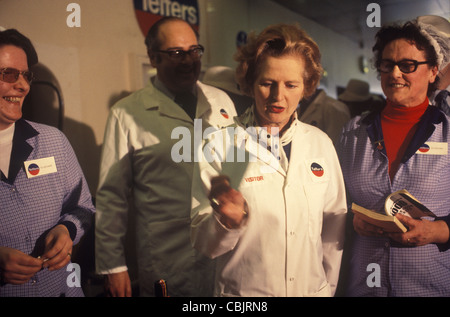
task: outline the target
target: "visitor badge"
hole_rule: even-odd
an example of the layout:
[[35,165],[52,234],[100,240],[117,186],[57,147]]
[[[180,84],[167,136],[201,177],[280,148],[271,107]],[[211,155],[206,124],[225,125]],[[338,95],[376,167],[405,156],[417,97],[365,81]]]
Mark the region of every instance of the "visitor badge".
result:
[[50,157],[46,158],[38,159],[24,162],[25,168],[26,173],[28,178],[32,178],[49,174],[55,173],[58,171],[57,170],[54,157]]
[[448,151],[448,143],[444,142],[426,142],[417,150],[416,154],[437,155],[447,155]]

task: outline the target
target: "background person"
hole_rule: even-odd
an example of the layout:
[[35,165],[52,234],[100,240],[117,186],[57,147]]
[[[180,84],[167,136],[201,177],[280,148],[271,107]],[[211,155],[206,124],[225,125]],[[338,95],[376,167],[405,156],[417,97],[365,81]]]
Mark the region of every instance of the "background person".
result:
[[[97,192],[96,245],[96,272],[107,275],[108,289],[112,296],[131,296],[131,284],[125,254],[124,238],[127,230],[127,222],[134,213],[135,223],[131,228],[131,233],[136,235],[139,287],[139,295],[144,296],[154,296],[154,282],[164,278],[168,286],[169,296],[210,296],[212,292],[212,278],[211,261],[200,255],[192,247],[189,240],[191,191],[193,165],[193,148],[189,161],[175,162],[171,152],[173,147],[179,140],[172,138],[172,131],[183,126],[194,137],[194,118],[203,119],[203,130],[209,126],[221,127],[229,125],[236,114],[232,101],[222,90],[198,82],[203,47],[199,45],[197,35],[188,23],[178,18],[168,17],[159,21],[150,29],[146,41],[150,62],[157,72],[146,87],[121,100],[112,108],[106,125],[100,171],[100,184]],[[182,101],[178,101],[178,95],[182,95]]]
[[350,112],[350,115],[352,118],[358,115],[360,115],[364,112],[373,110],[372,107],[372,96],[370,93],[370,88],[368,83],[364,81],[356,79],[350,79],[344,91],[338,96],[338,100],[346,104]]
[[[434,145],[447,146],[450,135],[448,118],[437,107],[429,106],[427,92],[433,85],[440,65],[434,47],[423,32],[413,22],[399,26],[385,26],[377,33],[374,47],[375,63],[380,75],[381,85],[387,100],[384,110],[355,118],[345,127],[341,144],[341,163],[350,201],[369,209],[383,213],[386,196],[398,190],[405,189],[437,215],[437,219],[414,219],[400,215],[396,217],[410,229],[405,234],[396,234],[385,232],[365,222],[358,215],[353,218],[354,232],[349,256],[350,260],[347,296],[450,296],[450,273],[448,265],[450,261],[449,241],[449,208],[450,200],[449,156],[447,150],[422,154],[419,148],[426,143],[435,151]],[[380,287],[370,287],[367,283],[368,267],[371,263],[378,263]]]
[[[29,92],[33,74],[28,69],[39,61],[31,41],[15,29],[0,31],[0,168],[1,172],[0,193],[0,296],[28,297],[35,296],[83,296],[82,288],[76,286],[80,281],[68,276],[73,272],[69,267],[73,245],[79,241],[92,222],[94,209],[88,187],[73,150],[65,136],[55,128],[22,119],[22,106],[25,98]],[[69,277],[73,284],[67,282]]]
[[[282,24],[267,27],[259,36],[252,38],[236,57],[239,64],[237,72],[239,83],[243,91],[254,98],[254,105],[235,121],[235,132],[228,136],[229,128],[217,132],[205,146],[202,152],[210,146],[218,153],[223,145],[220,135],[226,135],[231,140],[245,140],[245,150],[252,156],[241,162],[235,160],[229,161],[219,157],[208,164],[207,157],[198,164],[193,183],[192,240],[195,247],[208,256],[217,260],[215,291],[215,296],[330,296],[334,294],[339,273],[343,243],[346,202],[344,186],[337,156],[330,138],[317,128],[298,121],[296,111],[299,100],[314,93],[321,76],[320,53],[316,44],[307,34],[296,26]],[[240,141],[227,145],[222,153],[228,153],[233,147],[240,148]],[[267,146],[279,147],[278,156],[271,155],[274,151]],[[253,127],[257,133],[253,134],[246,129]],[[275,138],[276,142],[260,142]]]
[[432,15],[418,17],[415,22],[422,31],[428,38],[433,45],[438,53],[438,60],[440,60],[437,78],[436,81],[436,91],[430,92],[430,100],[444,112],[448,115],[450,115],[450,98],[449,94],[450,80],[450,22],[443,17]]
[[239,86],[236,81],[236,77],[235,70],[230,67],[224,66],[212,66],[207,69],[204,74],[202,81],[206,84],[216,87],[226,92],[232,100],[235,106],[238,115],[242,114],[248,108],[252,105],[252,98],[244,94],[240,91]]
[[347,105],[327,95],[327,93],[322,89],[317,89],[312,96],[303,99],[300,103],[298,110],[298,117],[300,121],[316,126],[327,134],[332,139],[334,146],[338,145],[341,137],[342,129],[345,123],[349,121],[351,117]]

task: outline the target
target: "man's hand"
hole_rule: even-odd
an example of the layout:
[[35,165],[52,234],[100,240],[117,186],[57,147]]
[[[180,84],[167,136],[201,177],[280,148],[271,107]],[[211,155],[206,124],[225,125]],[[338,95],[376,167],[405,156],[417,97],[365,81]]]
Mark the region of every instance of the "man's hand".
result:
[[106,278],[106,283],[105,287],[109,295],[113,297],[132,297],[131,282],[129,277],[128,270],[123,272],[108,274]]

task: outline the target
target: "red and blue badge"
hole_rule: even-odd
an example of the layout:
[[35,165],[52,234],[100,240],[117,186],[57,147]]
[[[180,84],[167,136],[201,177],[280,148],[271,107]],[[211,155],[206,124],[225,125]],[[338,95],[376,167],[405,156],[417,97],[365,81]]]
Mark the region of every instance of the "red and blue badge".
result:
[[40,167],[36,164],[31,164],[28,166],[28,170],[29,174],[34,175],[32,176],[36,176],[38,175],[40,171]]
[[229,119],[229,116],[225,109],[221,109],[220,112],[222,116],[226,119]]
[[311,164],[311,170],[314,175],[318,177],[322,177],[324,175],[324,171],[323,167],[319,164],[314,162],[314,163]]
[[430,146],[426,144],[424,144],[419,148],[419,152],[424,153],[426,153],[430,150]]

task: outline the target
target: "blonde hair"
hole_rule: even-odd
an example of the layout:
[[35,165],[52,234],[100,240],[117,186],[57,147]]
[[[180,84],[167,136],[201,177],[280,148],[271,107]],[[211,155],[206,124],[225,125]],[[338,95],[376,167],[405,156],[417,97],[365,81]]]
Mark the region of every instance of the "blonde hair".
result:
[[237,52],[234,57],[238,64],[236,71],[236,79],[242,92],[248,95],[252,94],[253,85],[258,75],[258,67],[262,59],[268,56],[274,57],[288,56],[297,56],[304,59],[305,67],[305,71],[302,75],[304,80],[304,97],[312,96],[318,85],[323,71],[320,61],[321,56],[320,51],[317,45],[298,25],[279,24],[269,26],[256,36],[253,32],[249,37],[248,43]]

